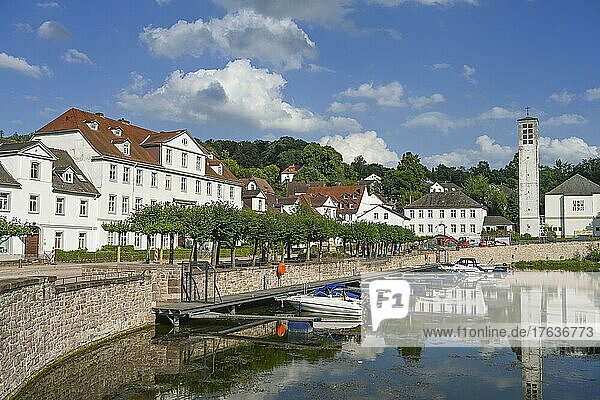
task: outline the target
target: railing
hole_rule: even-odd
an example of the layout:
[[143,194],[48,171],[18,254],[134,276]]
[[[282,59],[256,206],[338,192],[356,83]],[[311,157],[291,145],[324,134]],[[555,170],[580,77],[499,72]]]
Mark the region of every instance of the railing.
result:
[[137,277],[142,278],[145,276],[146,270],[144,270],[140,273],[136,271],[128,270],[127,271],[109,272],[92,274],[88,275],[84,275],[68,277],[61,278],[56,280],[56,285],[63,285],[76,283],[100,281],[120,278],[132,278]]
[[217,284],[218,276],[216,269],[210,263],[203,261],[205,262],[181,262],[181,269],[180,279],[181,283],[181,302],[189,302],[200,301],[201,297],[198,289],[198,285],[194,276],[194,270],[200,272],[200,277],[203,272],[204,274],[204,302],[208,302],[209,282],[209,275],[212,273],[213,304],[217,302],[217,296],[220,302],[223,301]]

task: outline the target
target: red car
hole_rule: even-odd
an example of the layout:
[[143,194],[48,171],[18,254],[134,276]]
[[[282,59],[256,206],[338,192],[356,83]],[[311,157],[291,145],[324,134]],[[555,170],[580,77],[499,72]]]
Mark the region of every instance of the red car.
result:
[[489,243],[485,241],[481,241],[479,244],[479,247],[486,247],[490,246],[487,244]]
[[463,248],[469,248],[470,246],[470,245],[469,241],[462,241],[458,243],[458,247]]

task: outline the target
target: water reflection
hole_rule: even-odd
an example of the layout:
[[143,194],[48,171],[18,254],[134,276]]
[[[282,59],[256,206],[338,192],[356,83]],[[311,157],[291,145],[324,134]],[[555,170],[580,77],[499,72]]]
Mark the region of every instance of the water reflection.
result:
[[[385,338],[374,336],[362,337],[359,329],[348,326],[336,331],[330,324],[306,334],[286,331],[281,338],[277,322],[241,324],[213,322],[182,330],[178,335],[166,334],[161,327],[136,333],[71,359],[55,368],[35,382],[21,395],[20,399],[187,399],[209,398],[246,399],[363,399],[367,398],[388,399],[404,398],[421,399],[479,399],[483,394],[487,400],[512,398],[535,399],[567,398],[577,399],[599,398],[600,355],[597,348],[485,347],[432,347],[427,342],[419,346],[386,346]],[[585,312],[586,318],[597,317],[589,310],[598,306],[598,292],[581,289],[581,277],[567,275],[558,280],[544,280],[542,275],[517,274],[505,278],[502,285],[473,287],[473,304],[489,314],[503,316],[509,306],[512,312],[540,308],[535,317],[561,320],[575,318],[575,312]],[[539,289],[515,295],[509,288],[517,285],[526,286],[527,281]],[[274,310],[261,309],[259,314]]]

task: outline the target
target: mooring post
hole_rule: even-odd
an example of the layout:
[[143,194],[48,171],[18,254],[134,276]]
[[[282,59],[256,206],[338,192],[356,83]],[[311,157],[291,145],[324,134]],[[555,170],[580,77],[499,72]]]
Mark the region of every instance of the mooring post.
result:
[[209,267],[209,263],[206,263],[205,266],[205,276],[204,295],[204,300],[206,304],[208,301],[208,281]]

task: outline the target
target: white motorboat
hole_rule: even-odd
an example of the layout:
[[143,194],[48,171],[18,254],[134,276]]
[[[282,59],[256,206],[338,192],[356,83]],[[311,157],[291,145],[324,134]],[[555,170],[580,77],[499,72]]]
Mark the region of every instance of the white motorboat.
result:
[[493,265],[490,261],[487,265],[479,264],[475,258],[468,258],[460,258],[456,263],[447,265],[443,265],[439,267],[441,269],[445,271],[453,272],[470,273],[484,273],[507,272],[509,267],[505,264],[501,266],[499,265]]
[[302,294],[289,296],[283,299],[297,308],[300,312],[304,311],[321,315],[332,316],[336,316],[354,319],[358,319],[362,318],[362,303],[359,296],[346,290],[344,285],[326,285],[308,294]]

